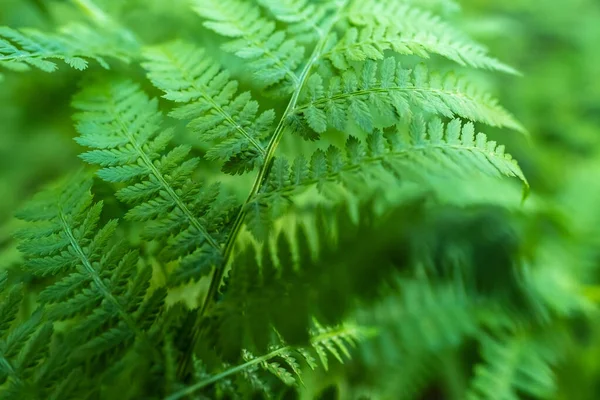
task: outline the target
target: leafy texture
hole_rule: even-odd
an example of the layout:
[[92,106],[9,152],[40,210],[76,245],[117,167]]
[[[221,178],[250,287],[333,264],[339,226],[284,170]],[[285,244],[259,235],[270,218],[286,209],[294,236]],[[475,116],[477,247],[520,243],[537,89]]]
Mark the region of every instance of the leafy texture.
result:
[[143,66],[149,71],[148,75],[154,85],[165,92],[164,97],[173,101],[186,104],[177,108],[170,113],[173,117],[191,121],[188,126],[201,140],[212,144],[205,156],[210,160],[225,160],[224,171],[235,173],[253,169],[263,163],[275,113],[270,109],[258,115],[259,105],[248,92],[237,94],[238,82],[230,79],[229,73],[208,57],[203,50],[182,42],[178,42],[147,50],[146,55],[147,61]]
[[522,394],[538,398],[551,398],[556,389],[552,370],[552,364],[556,359],[556,355],[548,346],[547,340],[542,340],[526,337],[517,336],[509,338],[504,341],[489,337],[485,338],[481,343],[483,356],[487,364],[476,366],[475,375],[471,390],[468,395],[467,399],[497,399],[501,400],[518,399]]
[[288,32],[294,35],[295,39],[300,42],[310,42],[316,40],[322,33],[323,20],[328,16],[328,12],[332,9],[331,5],[325,2],[317,3],[307,0],[258,0],[259,4],[267,10],[279,21],[289,24]]
[[[0,343],[2,347],[0,358],[2,365],[0,369],[0,383],[2,387],[0,394],[7,399],[14,399],[25,398],[37,394],[34,388],[28,386],[25,382],[33,381],[37,384],[42,384],[47,377],[36,372],[40,366],[48,358],[50,341],[53,330],[51,323],[41,321],[39,311],[30,318],[12,329],[9,334],[0,335]],[[19,302],[17,305],[14,311],[18,311]]]
[[23,382],[32,378],[42,380],[40,376],[35,377],[36,373],[36,367],[47,358],[49,351],[49,340],[52,334],[52,325],[41,320],[41,314],[39,310],[28,319],[20,324],[15,323],[23,298],[23,287],[19,285],[7,290],[7,274],[3,273],[0,277],[0,295],[2,299],[2,305],[0,309],[0,384],[2,388],[0,392],[4,398],[15,398],[19,395],[26,395],[27,391],[23,386]]
[[504,152],[504,147],[488,140],[483,133],[476,134],[472,123],[463,124],[458,118],[445,125],[438,119],[433,119],[427,123],[420,117],[416,117],[407,133],[402,129],[386,132],[376,131],[364,142],[352,136],[347,140],[344,151],[332,145],[326,151],[316,150],[308,160],[302,156],[295,159],[291,166],[285,158],[279,158],[275,161],[267,186],[248,207],[253,211],[249,216],[249,223],[256,236],[262,239],[269,230],[265,225],[284,214],[296,196],[315,186],[326,198],[334,201],[339,200],[345,190],[359,196],[364,195],[366,188],[389,184],[391,178],[392,182],[415,182],[433,188],[440,188],[442,179],[471,179],[481,175],[493,177],[518,177],[527,189],[528,184],[521,170],[512,157]]
[[342,40],[324,55],[330,59],[337,68],[346,69],[348,61],[362,61],[366,59],[383,59],[383,51],[390,49],[400,54],[415,55],[427,59],[430,54],[438,54],[459,64],[472,67],[515,73],[514,69],[487,55],[487,50],[428,11],[421,10],[417,2],[413,5],[401,1],[387,0],[379,0],[368,2],[358,0],[352,2],[348,17],[353,26],[345,32]]
[[[538,166],[536,149],[520,142],[522,135],[501,135],[497,128],[525,131],[519,122],[480,86],[500,93],[515,86],[510,75],[492,82],[496,72],[516,73],[466,34],[468,29],[506,46],[501,55],[516,54],[519,67],[536,66],[518,87],[550,71],[564,71],[564,66],[538,69],[539,44],[525,52],[518,44],[519,24],[505,22],[520,16],[533,20],[553,7],[471,20],[470,9],[455,27],[447,16],[458,10],[453,0],[235,0],[22,2],[7,0],[0,21],[43,22],[52,34],[35,29],[0,28],[1,68],[54,70],[62,59],[77,70],[98,64],[113,70],[65,71],[46,82],[44,73],[11,74],[2,91],[0,161],[10,179],[0,181],[0,216],[11,222],[0,225],[0,398],[9,400],[142,399],[418,399],[573,398],[565,371],[589,377],[591,398],[597,397],[598,364],[592,360],[598,335],[598,220],[588,217],[599,201],[590,178],[598,174],[593,147],[581,146],[586,162],[571,153],[548,174]],[[522,99],[590,81],[570,109],[572,93],[550,98],[575,119],[594,114],[594,81],[581,64],[574,69],[577,79],[559,80],[505,97]],[[43,179],[62,176],[74,164],[73,119],[85,171],[34,196],[13,221],[5,204],[21,202]],[[578,37],[552,37],[553,48],[596,48]],[[571,180],[572,163],[582,167],[568,194],[553,182]],[[528,178],[543,190],[523,200],[521,188],[529,189]],[[53,21],[73,21],[69,28],[52,31]],[[547,39],[554,19],[534,36]],[[531,113],[519,102],[514,108],[531,121]],[[71,121],[65,106],[70,98],[76,111]],[[497,138],[521,161],[526,175]],[[564,361],[591,369],[584,375]],[[497,10],[515,7],[504,1]],[[547,125],[544,135],[558,130]]]
[[[39,300],[46,305],[47,315],[51,321],[70,320],[74,323],[55,356],[48,361],[48,368],[40,378],[57,379],[66,371],[81,367],[91,360],[100,357],[93,370],[87,370],[88,380],[94,374],[101,373],[101,365],[106,370],[124,356],[135,341],[139,343],[141,351],[153,353],[149,330],[160,311],[165,294],[161,289],[146,298],[152,271],[149,267],[138,269],[138,254],[115,244],[114,236],[118,224],[113,219],[99,229],[98,224],[103,207],[103,203],[94,203],[90,192],[91,180],[77,177],[61,186],[41,193],[19,214],[20,218],[30,222],[30,226],[19,233],[23,240],[20,247],[26,258],[28,268],[35,276],[52,276],[56,280],[40,293]],[[43,325],[35,335],[41,313],[36,313],[32,320],[12,332],[13,340],[18,338],[14,350],[9,345],[7,357],[20,351],[18,345],[24,345],[30,336],[33,343],[28,343],[25,351],[32,353],[19,356],[31,369],[43,355],[37,355],[35,351],[47,351],[52,324]],[[23,387],[18,390],[38,391],[40,396],[44,389],[38,381],[30,388]],[[84,386],[88,383],[83,379],[78,385]]]
[[286,32],[276,29],[276,24],[263,16],[260,8],[252,2],[233,0],[201,0],[192,2],[195,11],[202,17],[206,19],[204,26],[220,35],[234,39],[224,44],[224,49],[235,54],[239,57],[249,60],[248,66],[253,72],[253,77],[264,87],[276,85],[283,91],[292,91],[297,87],[299,80],[297,71],[304,55],[304,47],[300,45],[293,39],[286,38]]
[[344,131],[350,120],[365,131],[370,132],[377,126],[377,120],[389,124],[401,118],[408,118],[414,109],[447,117],[460,117],[494,126],[505,127],[522,130],[520,124],[493,99],[488,94],[483,94],[466,80],[456,78],[453,73],[443,77],[436,73],[429,73],[425,64],[420,64],[413,70],[405,69],[392,58],[387,58],[383,63],[365,62],[359,71],[348,70],[341,75],[330,78],[326,88],[322,77],[318,74],[312,75],[308,82],[304,100],[295,109],[295,113],[302,116],[310,128],[318,133],[323,133],[329,126]]
[[338,362],[343,363],[345,358],[350,358],[350,349],[356,346],[357,342],[368,333],[365,329],[348,324],[332,328],[325,328],[315,321],[310,334],[310,347],[298,347],[286,346],[284,342],[270,346],[268,353],[258,357],[247,351],[243,351],[242,358],[244,363],[231,368],[227,368],[212,376],[206,374],[206,367],[197,363],[195,375],[199,381],[169,396],[166,400],[176,400],[206,388],[214,384],[218,392],[234,394],[231,387],[231,377],[237,374],[241,375],[243,379],[237,381],[236,385],[249,384],[266,395],[272,395],[270,385],[259,374],[261,370],[271,374],[285,385],[290,386],[296,386],[303,384],[301,368],[305,365],[314,371],[319,365],[317,358],[324,369],[328,369],[330,357],[334,357]]
[[32,67],[51,73],[57,69],[57,64],[52,60],[62,60],[70,66],[78,70],[86,69],[88,65],[88,59],[94,60],[105,68],[109,68],[106,57],[111,57],[128,60],[134,44],[119,36],[117,32],[108,31],[104,33],[100,33],[90,26],[79,24],[73,24],[65,27],[57,34],[46,33],[33,29],[26,29],[18,30],[7,27],[0,27],[0,67],[18,71],[28,70]]
[[[227,284],[227,289],[222,300],[214,308],[216,336],[224,354],[233,355],[237,346],[266,349],[271,325],[288,343],[297,344],[307,340],[306,334],[312,316],[329,325],[338,324],[357,298],[368,298],[374,295],[379,284],[392,269],[404,267],[407,255],[404,235],[411,221],[418,220],[420,212],[418,198],[399,207],[393,213],[377,217],[367,205],[362,210],[362,217],[358,223],[353,222],[347,211],[322,209],[297,228],[292,237],[282,232],[274,239],[272,248],[268,243],[258,248],[251,244],[235,258]],[[368,263],[369,254],[358,248],[352,252],[347,245],[358,240],[368,241],[370,251],[395,257],[397,265],[392,265],[384,258],[377,269]],[[385,229],[390,233],[389,237],[371,235],[379,229]],[[346,248],[345,255],[341,260],[336,249]],[[396,248],[388,247],[395,237]],[[395,229],[387,230],[393,222]],[[355,272],[351,275],[346,274],[349,269]],[[398,226],[399,219],[404,222]],[[314,243],[320,243],[316,249]],[[346,293],[353,293],[352,298]]]
[[157,108],[157,102],[148,98],[137,86],[129,82],[115,82],[85,89],[75,100],[74,104],[81,112],[75,116],[80,135],[77,139],[79,144],[95,149],[81,155],[85,161],[102,166],[97,175],[109,182],[123,182],[128,185],[118,190],[117,195],[120,200],[133,206],[127,213],[126,218],[135,221],[149,221],[144,233],[150,238],[157,238],[166,244],[161,253],[163,260],[179,260],[180,267],[173,277],[175,282],[196,278],[209,272],[212,265],[219,262],[221,243],[226,239],[226,232],[221,229],[228,218],[229,203],[218,200],[219,188],[217,184],[202,185],[191,179],[199,161],[197,158],[187,158],[191,147],[182,145],[166,151],[172,136],[172,130],[160,131],[161,115]]

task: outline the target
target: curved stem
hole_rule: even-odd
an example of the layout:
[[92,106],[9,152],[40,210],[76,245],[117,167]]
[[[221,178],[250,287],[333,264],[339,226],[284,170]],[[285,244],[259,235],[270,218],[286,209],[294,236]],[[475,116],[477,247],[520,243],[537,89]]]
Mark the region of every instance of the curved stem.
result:
[[[209,377],[182,389],[164,398],[164,400],[178,400],[220,380],[245,370],[253,366],[269,360],[281,354],[290,352],[299,348],[290,346],[285,346],[272,351],[262,356],[254,358],[244,363],[228,369],[218,374]],[[356,336],[359,333],[356,327],[352,326],[350,327],[343,327],[324,332],[310,339],[310,346],[315,347],[321,343],[340,337]]]
[[[272,165],[275,153],[281,140],[288,117],[294,113],[298,100],[312,69],[319,59],[325,46],[328,35],[340,18],[348,0],[341,0],[336,11],[315,47],[310,58],[302,70],[298,83],[268,145],[264,162],[255,180],[248,196],[237,216],[224,248],[222,263],[215,268],[206,297],[196,319],[192,334],[191,349],[195,349],[198,340],[202,318],[216,299],[226,268],[230,261],[237,238],[241,230],[246,214],[246,208],[254,199],[263,187]],[[190,357],[184,359],[178,371],[180,376],[186,373]]]
[[282,116],[268,145],[264,163],[259,172],[255,180],[252,188],[237,217],[225,247],[223,264],[216,272],[211,284],[205,305],[213,301],[221,282],[225,268],[232,255],[233,249],[245,218],[247,205],[252,202],[263,187],[274,160],[274,156],[283,135],[284,130],[288,117],[294,113],[300,95],[308,77],[313,67],[320,57],[326,42],[328,34],[337,22],[341,14],[341,11],[346,4],[346,0],[340,4],[336,13],[331,20],[329,25],[322,37],[315,47],[311,56],[304,68],[299,79],[299,84],[293,94]]

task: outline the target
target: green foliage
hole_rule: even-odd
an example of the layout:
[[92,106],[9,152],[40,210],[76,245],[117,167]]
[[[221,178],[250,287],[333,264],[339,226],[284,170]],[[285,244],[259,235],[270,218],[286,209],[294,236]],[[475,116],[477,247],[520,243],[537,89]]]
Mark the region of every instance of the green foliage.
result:
[[[257,386],[266,395],[272,395],[271,388],[260,381],[259,368],[273,375],[285,385],[296,387],[303,384],[301,366],[305,366],[314,371],[319,365],[316,358],[320,361],[320,365],[327,371],[330,355],[342,364],[345,358],[350,358],[350,348],[356,347],[357,341],[365,337],[369,332],[356,326],[348,325],[332,328],[324,328],[315,320],[314,327],[310,332],[309,347],[297,347],[287,346],[282,342],[270,346],[267,354],[257,357],[245,350],[242,355],[244,363],[230,368],[222,365],[223,370],[215,375],[207,374],[206,367],[197,362],[194,373],[197,383],[173,394],[166,399],[176,400],[217,382],[217,390],[227,395],[235,396],[235,391],[230,390],[232,384],[229,377],[236,374],[241,374],[244,383]],[[235,384],[240,385],[239,381]]]
[[348,18],[353,26],[347,31],[342,39],[326,55],[336,67],[344,69],[348,61],[358,61],[383,59],[383,51],[389,49],[401,54],[414,55],[424,58],[429,58],[429,53],[438,54],[461,65],[513,73],[517,72],[512,68],[487,55],[486,49],[429,12],[404,3],[414,3],[400,1],[386,0],[372,3],[366,2],[353,2],[348,13]]
[[[600,366],[596,361],[598,337],[598,186],[592,178],[598,172],[595,101],[600,90],[591,67],[571,71],[562,64],[580,48],[590,66],[599,64],[594,41],[559,27],[568,6],[533,8],[524,2],[498,3],[484,13],[486,2],[465,1],[462,13],[452,0],[227,0],[19,2],[8,0],[0,19],[0,65],[2,69],[0,166],[0,398],[5,399],[239,399],[254,398],[425,399],[596,399]],[[591,31],[600,11],[587,0],[577,0],[590,9],[590,17],[576,16]],[[557,60],[538,50],[542,45],[566,56]],[[470,36],[480,36],[495,49],[491,51]],[[570,79],[563,85],[553,72]],[[60,60],[73,68],[58,68]]]
[[[22,239],[20,250],[25,254],[27,270],[35,276],[54,276],[55,280],[39,293],[38,300],[44,306],[46,323],[26,350],[32,353],[18,356],[28,362],[31,369],[41,357],[34,353],[42,342],[47,352],[53,321],[65,320],[70,322],[55,356],[60,358],[47,360],[48,374],[59,380],[59,372],[82,367],[94,359],[94,369],[83,368],[87,381],[81,378],[80,387],[89,384],[94,374],[102,374],[102,369],[109,370],[137,341],[140,347],[137,351],[152,353],[156,332],[150,332],[157,316],[160,312],[166,291],[158,288],[148,296],[148,289],[152,272],[149,266],[138,269],[139,254],[118,244],[114,237],[118,222],[112,219],[101,228],[97,227],[103,207],[102,203],[94,203],[90,191],[92,180],[76,177],[56,188],[41,193],[19,213],[19,217],[31,223],[17,235]],[[31,391],[37,397],[60,389],[60,385],[47,389],[48,382],[39,381],[29,382],[19,378],[23,390]],[[40,312],[34,314],[35,321],[18,327],[11,334],[25,341],[42,321]],[[19,351],[16,343],[14,351],[7,347],[6,357]],[[7,391],[12,396],[18,395],[10,386]],[[21,367],[14,373],[21,373]]]
[[283,91],[289,92],[296,89],[301,82],[297,70],[304,56],[305,48],[297,43],[294,39],[286,38],[286,31],[276,29],[276,23],[263,17],[259,6],[251,2],[235,0],[219,1],[213,0],[205,1],[192,1],[194,10],[205,19],[204,26],[222,36],[235,39],[224,44],[224,50],[235,54],[239,57],[249,60],[248,67],[253,71],[253,77],[261,87],[276,85],[280,86]]
[[555,390],[554,379],[550,364],[555,357],[547,343],[535,338],[522,337],[516,336],[507,339],[504,343],[491,338],[484,338],[482,345],[483,356],[488,365],[476,367],[471,393],[468,394],[468,398],[481,399],[511,399],[518,398],[518,393],[540,398],[549,398]]
[[143,64],[153,84],[165,92],[164,97],[169,100],[187,104],[172,111],[170,115],[178,119],[191,120],[187,126],[202,140],[211,143],[210,148],[204,156],[211,161],[225,160],[222,171],[232,173],[250,171],[263,164],[271,128],[275,115],[272,109],[257,115],[259,104],[251,98],[249,91],[236,95],[238,82],[230,79],[229,73],[209,58],[204,51],[189,44],[178,42],[149,50],[146,54],[147,62]]
[[377,63],[366,61],[359,72],[347,71],[340,77],[331,77],[327,91],[323,85],[323,79],[317,74],[312,75],[307,84],[308,96],[295,109],[295,114],[302,114],[311,129],[318,133],[325,132],[329,125],[344,132],[349,118],[367,132],[372,132],[374,124],[373,118],[380,112],[383,121],[394,121],[397,117],[408,119],[413,109],[449,117],[457,116],[495,126],[522,129],[514,119],[490,97],[480,93],[469,84],[455,78],[452,74],[444,78],[436,74],[430,75],[423,64],[419,64],[413,71],[404,69],[392,58],[387,58],[381,65],[379,73]]
[[52,72],[57,69],[57,65],[52,59],[62,60],[74,69],[83,70],[88,67],[88,59],[93,59],[106,69],[110,68],[104,57],[112,57],[127,61],[131,57],[130,53],[135,44],[127,41],[116,32],[108,31],[104,33],[97,31],[95,27],[81,24],[73,24],[63,27],[58,34],[49,34],[33,29],[16,30],[9,27],[0,27],[0,67],[17,71],[25,71],[34,67],[46,72]]
[[95,149],[80,155],[86,162],[103,166],[97,173],[100,178],[109,182],[123,182],[128,185],[116,191],[117,198],[131,206],[125,217],[130,220],[147,222],[145,235],[149,238],[165,238],[160,258],[167,262],[181,257],[181,269],[177,278],[189,279],[208,273],[212,265],[220,261],[220,247],[227,232],[222,228],[229,218],[229,204],[217,200],[219,193],[218,184],[202,185],[191,178],[199,162],[199,158],[189,158],[190,146],[180,145],[167,152],[166,149],[174,133],[168,130],[159,133],[162,116],[158,110],[156,100],[151,100],[132,82],[115,82],[85,90],[75,98],[74,106],[83,112],[75,115],[79,133],[78,144]]

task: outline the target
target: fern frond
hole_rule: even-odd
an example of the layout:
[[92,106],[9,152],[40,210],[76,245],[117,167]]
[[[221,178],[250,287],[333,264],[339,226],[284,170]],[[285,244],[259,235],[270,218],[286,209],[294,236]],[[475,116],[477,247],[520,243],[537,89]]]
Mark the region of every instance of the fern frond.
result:
[[297,195],[313,187],[332,200],[339,200],[339,190],[333,190],[337,186],[360,196],[368,186],[388,184],[385,176],[391,177],[392,181],[411,181],[439,190],[440,180],[463,180],[479,176],[500,177],[516,177],[522,181],[526,191],[529,186],[526,179],[515,160],[505,152],[504,146],[488,140],[484,133],[475,134],[473,123],[462,123],[458,118],[446,124],[435,118],[427,123],[418,115],[412,122],[409,133],[404,131],[388,132],[375,131],[365,143],[351,136],[347,139],[345,151],[331,145],[326,151],[316,150],[308,161],[304,156],[297,157],[291,165],[282,157],[276,159],[264,191],[258,194],[253,202],[249,204],[250,210],[259,210],[249,214],[249,226],[258,238],[263,238],[268,229],[262,228],[268,221],[272,221],[284,214]]
[[302,43],[311,42],[317,39],[323,34],[322,30],[323,22],[329,12],[333,8],[331,4],[327,2],[317,2],[306,0],[258,0],[259,4],[265,8],[279,21],[288,24],[287,30],[290,34],[294,35],[294,39]]
[[482,339],[480,345],[485,364],[478,365],[475,369],[475,376],[466,398],[470,400],[515,400],[525,395],[541,399],[551,398],[557,389],[552,366],[556,361],[555,350],[552,345],[542,338],[531,336],[526,333],[516,333],[515,335],[498,338],[487,336]]
[[106,57],[116,58],[125,61],[129,60],[133,44],[126,41],[117,32],[107,31],[100,32],[87,25],[77,24],[72,24],[65,27],[55,34],[42,32],[34,29],[24,29],[18,30],[7,27],[0,27],[0,67],[18,71],[28,70],[33,67],[49,73],[57,69],[57,65],[53,60],[62,60],[74,69],[82,70],[88,67],[88,59],[96,60],[103,68],[109,68]]
[[[132,350],[133,343],[139,343],[138,362],[143,363],[157,356],[153,341],[161,338],[153,330],[164,305],[165,291],[160,289],[150,292],[149,288],[152,271],[150,267],[138,269],[139,259],[137,252],[129,250],[116,237],[117,222],[113,220],[98,228],[103,203],[94,203],[90,192],[91,180],[78,175],[73,178],[38,195],[19,213],[19,217],[31,223],[18,234],[22,239],[20,246],[30,272],[39,276],[52,276],[56,280],[42,291],[38,299],[45,307],[47,318],[53,321],[62,321],[70,327],[65,333],[65,340],[58,345],[40,374],[40,379],[59,384],[65,372],[81,367],[85,375],[91,374],[98,377]],[[85,367],[91,359],[95,359],[93,371]],[[51,389],[68,390],[59,385]]]
[[[218,347],[226,359],[234,357],[236,348],[242,347],[263,352],[268,344],[271,326],[289,343],[296,344],[307,340],[305,333],[311,323],[310,316],[314,317],[328,325],[336,325],[357,299],[370,299],[379,283],[394,268],[389,261],[381,260],[378,268],[370,268],[369,254],[380,254],[384,257],[397,252],[399,263],[404,263],[404,229],[419,218],[421,196],[415,195],[383,215],[375,215],[371,204],[363,204],[358,212],[361,218],[356,222],[345,207],[317,209],[314,218],[309,217],[289,233],[282,232],[260,246],[249,244],[234,259],[223,295],[210,314],[214,338],[218,337]],[[349,245],[363,239],[365,244],[359,248]],[[385,231],[390,235],[375,237],[372,232]],[[347,275],[348,268],[354,270],[352,276]]]
[[24,293],[22,285],[17,285],[7,288],[7,274],[4,270],[0,275],[0,394],[3,399],[14,400],[23,398],[29,394],[36,394],[36,388],[41,382],[41,377],[38,370],[48,357],[53,329],[53,325],[43,319],[43,313],[41,309],[36,310],[28,317],[17,322],[17,315],[20,311]]
[[142,65],[148,72],[148,76],[154,85],[165,92],[164,97],[169,100],[185,104],[172,111],[170,116],[185,120],[191,120],[188,125],[201,141],[213,144],[206,153],[206,158],[210,160],[225,160],[223,168],[226,172],[236,173],[254,169],[263,163],[275,113],[272,109],[265,111],[258,115],[258,104],[248,92],[237,94],[238,82],[230,79],[229,73],[206,55],[204,50],[183,42],[176,42],[149,49],[145,54],[146,62]]
[[286,345],[283,341],[277,345],[271,346],[268,353],[257,357],[245,349],[242,353],[243,364],[228,368],[221,372],[215,373],[196,383],[170,395],[164,400],[178,400],[201,390],[211,385],[215,385],[235,374],[246,374],[250,372],[255,372],[258,366],[280,380],[286,385],[297,385],[302,379],[300,365],[297,360],[303,360],[312,370],[318,366],[313,355],[317,355],[321,361],[324,368],[327,369],[328,363],[328,354],[333,355],[339,362],[343,363],[343,359],[340,354],[350,358],[348,346],[354,347],[356,343],[369,334],[369,330],[350,324],[343,325],[338,327],[326,328],[315,322],[315,329],[310,333],[310,347],[297,347]]
[[440,356],[460,347],[465,341],[479,334],[480,330],[478,316],[482,302],[472,298],[462,285],[456,282],[438,282],[422,278],[403,278],[396,276],[386,288],[380,300],[359,310],[357,317],[358,323],[375,327],[378,335],[361,343],[360,350],[361,357],[369,368],[377,368],[383,370],[382,377],[377,378],[377,390],[382,398],[395,397],[406,400],[419,398],[419,393],[431,384],[431,380],[440,372]]
[[[477,302],[473,300],[461,285],[451,282],[429,282],[422,279],[408,280],[398,280],[392,285],[393,291],[374,307],[366,310],[361,319],[376,326],[383,326],[379,330],[381,336],[373,341],[375,345],[383,345],[387,343],[397,343],[405,355],[397,354],[382,354],[378,356],[391,359],[407,357],[423,357],[428,354],[435,354],[446,349],[459,346],[464,339],[475,335],[479,330],[477,318]],[[385,348],[380,349],[385,352]]]
[[221,244],[225,240],[227,232],[223,225],[231,211],[231,206],[227,200],[218,200],[219,188],[217,184],[203,186],[191,179],[199,160],[187,157],[191,147],[183,145],[166,151],[173,134],[170,130],[160,132],[161,114],[158,110],[156,99],[150,99],[136,85],[129,82],[114,82],[87,88],[75,98],[74,104],[81,112],[75,115],[80,136],[76,139],[79,144],[95,149],[81,155],[86,162],[102,166],[97,175],[109,182],[122,182],[128,184],[117,192],[117,198],[132,206],[125,218],[137,221],[149,221],[145,233],[151,238],[169,238],[162,254],[165,260],[180,260],[181,270],[173,276],[176,284],[185,276],[185,280],[209,273],[212,265],[220,259]]
[[310,128],[319,134],[332,127],[345,132],[349,119],[369,133],[376,127],[375,116],[380,115],[389,125],[400,118],[409,118],[413,109],[449,117],[460,117],[498,127],[507,127],[522,131],[521,125],[489,95],[484,94],[464,79],[457,79],[452,73],[444,77],[436,73],[429,73],[425,65],[420,64],[413,70],[404,69],[392,58],[388,58],[382,63],[366,61],[359,72],[348,70],[340,77],[335,76],[330,79],[326,91],[322,76],[313,74],[309,79],[304,98],[294,110],[295,116],[302,116]]
[[[110,221],[102,228],[97,228],[103,206],[102,202],[93,204],[93,197],[90,192],[91,180],[83,180],[78,176],[55,189],[44,192],[36,198],[18,214],[19,218],[32,223],[30,228],[24,228],[19,235],[23,239],[18,248],[25,254],[26,264],[32,273],[39,276],[60,276],[64,278],[44,289],[39,299],[53,305],[49,314],[57,319],[65,319],[91,310],[103,301],[107,302],[111,307],[133,332],[139,331],[137,323],[132,320],[127,303],[119,299],[119,292],[132,276],[136,276],[137,256],[132,252],[127,253],[112,245],[111,241],[117,227],[116,221]],[[54,232],[46,236],[40,236],[41,231]]]
[[43,381],[37,372],[40,366],[48,357],[50,349],[50,342],[53,331],[52,323],[42,321],[42,310],[37,310],[31,317],[12,328],[9,333],[0,335],[0,394],[3,399],[14,400],[25,398],[37,398],[41,393],[40,387]]
[[[12,287],[0,306],[0,335],[4,335],[9,329],[16,317],[23,297],[22,286],[17,285]],[[7,276],[7,273],[3,272],[0,276],[5,280]],[[5,289],[4,285],[0,285],[0,289],[3,293]]]
[[206,20],[204,26],[222,36],[236,38],[226,43],[223,48],[241,58],[249,60],[247,67],[252,71],[257,83],[263,87],[277,86],[277,90],[284,93],[292,92],[300,82],[297,70],[304,57],[304,47],[300,45],[293,39],[286,38],[285,31],[277,30],[275,23],[262,16],[261,8],[251,2],[235,0],[195,0],[191,2],[195,11]]
[[463,66],[501,71],[513,74],[517,73],[513,68],[488,55],[486,49],[427,11],[420,9],[420,4],[409,5],[393,0],[381,0],[369,2],[357,0],[350,5],[347,15],[350,22],[353,26],[348,29],[340,41],[334,36],[330,39],[330,43],[337,43],[322,55],[331,61],[337,68],[346,69],[349,61],[358,61],[383,59],[383,51],[390,49],[400,54],[411,55],[428,58],[430,53],[440,55]]

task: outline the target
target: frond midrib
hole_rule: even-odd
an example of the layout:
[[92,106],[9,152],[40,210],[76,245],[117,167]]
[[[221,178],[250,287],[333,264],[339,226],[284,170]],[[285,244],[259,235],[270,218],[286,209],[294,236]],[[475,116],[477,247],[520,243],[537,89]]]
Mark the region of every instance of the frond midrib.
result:
[[[182,211],[188,220],[196,230],[202,234],[210,245],[219,252],[221,251],[221,247],[189,209],[165,179],[161,172],[156,167],[134,137],[131,134],[125,123],[118,113],[116,120],[120,127],[122,132],[126,137],[134,148],[146,166],[156,178],[174,202],[177,207]],[[116,104],[112,103],[111,105],[116,109]]]
[[196,90],[201,93],[202,97],[211,104],[214,109],[226,119],[229,124],[233,127],[244,137],[260,152],[262,157],[264,158],[266,154],[264,147],[259,142],[234,120],[232,116],[228,113],[217,103],[216,103],[212,97],[207,95],[207,87],[204,85],[198,85],[197,80],[190,76],[185,70],[169,52],[165,51],[164,53],[173,64],[178,67],[179,71],[184,77],[185,80]]
[[[239,365],[228,369],[220,373],[203,380],[185,388],[165,398],[164,400],[178,400],[222,379],[245,370],[253,366],[269,360],[281,354],[295,350],[296,347],[288,345],[277,349]],[[330,330],[315,336],[310,339],[310,346],[314,347],[320,343],[346,336],[356,335],[359,333],[357,327],[341,327],[341,328]]]
[[39,52],[35,53],[24,53],[20,50],[21,54],[16,55],[4,56],[0,56],[0,61],[17,61],[29,59],[34,58],[50,58],[54,59],[61,60],[67,57],[75,57],[74,54],[67,55],[58,53],[53,53],[47,54]]
[[143,332],[141,332],[133,320],[123,307],[121,303],[117,300],[102,280],[96,269],[92,266],[91,262],[81,246],[75,237],[71,228],[63,211],[59,210],[59,217],[63,230],[67,236],[70,244],[80,260],[85,270],[101,293],[103,297],[109,301],[115,308],[123,320],[136,336],[143,339],[148,345],[150,342]]
[[[291,193],[300,186],[308,186],[316,184],[324,180],[333,181],[342,174],[348,172],[354,172],[365,168],[366,165],[386,162],[391,158],[404,158],[411,155],[415,152],[425,153],[429,151],[441,150],[442,151],[450,149],[459,152],[481,153],[487,157],[492,157],[504,163],[513,167],[517,167],[515,162],[494,152],[490,152],[475,146],[468,146],[457,144],[440,143],[434,144],[430,142],[426,145],[412,145],[402,150],[391,151],[379,156],[363,158],[359,164],[347,164],[341,169],[337,171],[327,173],[324,179],[307,179],[296,185],[291,184],[284,187],[268,191],[263,194],[267,196],[277,193]],[[519,178],[525,185],[528,185],[527,181],[517,174],[511,169],[515,177]]]
[[[202,318],[213,303],[217,294],[230,259],[237,239],[245,220],[247,207],[256,197],[265,183],[274,159],[275,152],[281,139],[288,117],[292,115],[302,90],[313,67],[316,63],[325,45],[328,34],[341,16],[343,9],[348,5],[348,0],[343,0],[338,6],[337,10],[323,35],[315,46],[312,54],[302,71],[299,82],[293,93],[289,102],[268,144],[265,159],[255,179],[251,190],[234,221],[223,252],[223,262],[217,266],[212,276],[208,291],[194,325],[194,335],[191,342],[191,348],[195,348],[199,335]],[[186,358],[179,366],[178,374],[184,373],[190,358]]]
[[[460,91],[456,91],[432,88],[420,88],[413,86],[408,86],[404,87],[398,86],[391,86],[387,87],[378,87],[363,89],[359,89],[354,91],[338,93],[331,96],[322,97],[300,105],[294,108],[294,113],[299,114],[309,107],[314,106],[323,105],[331,101],[333,102],[378,93],[387,93],[395,91],[400,92],[413,92],[430,94],[458,98],[473,103],[490,111],[496,113],[504,113],[503,117],[507,118],[507,122],[503,123],[502,122],[489,120],[487,123],[493,126],[507,126],[520,131],[524,129],[500,106],[490,102],[476,95],[470,96],[466,93]],[[454,114],[460,115],[463,113],[457,113],[453,111]]]

